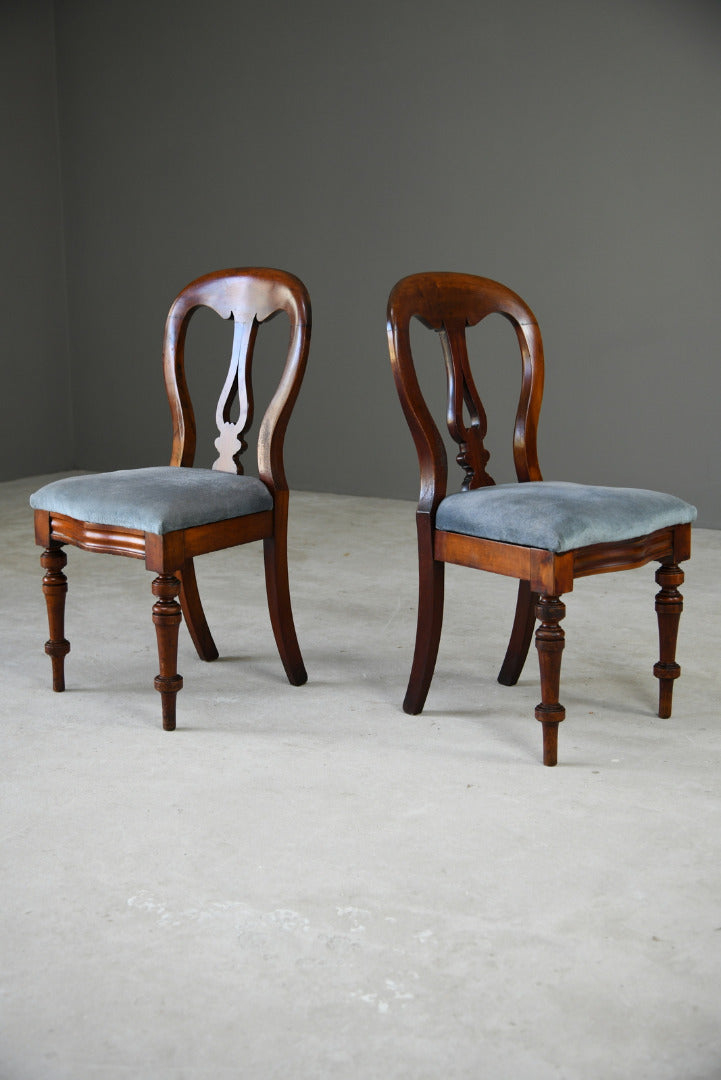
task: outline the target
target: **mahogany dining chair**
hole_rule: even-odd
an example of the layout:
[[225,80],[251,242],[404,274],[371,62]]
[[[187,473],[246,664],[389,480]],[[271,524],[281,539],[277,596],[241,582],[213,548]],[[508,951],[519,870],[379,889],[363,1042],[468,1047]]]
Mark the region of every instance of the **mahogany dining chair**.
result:
[[[397,389],[416,447],[420,469],[420,495],[416,514],[419,561],[419,599],[415,653],[403,709],[412,715],[422,712],[436,663],[443,617],[445,563],[454,563],[519,579],[516,613],[508,648],[497,680],[513,686],[521,674],[538,618],[535,640],[540,662],[541,700],[534,713],[543,726],[543,764],[556,765],[558,728],[566,713],[559,701],[561,657],[564,646],[562,595],[571,591],[577,577],[639,567],[652,560],[658,562],[656,607],[660,640],[660,658],[653,670],[659,681],[659,717],[670,717],[674,681],[681,672],[674,655],[683,600],[678,588],[685,577],[678,564],[689,557],[694,507],[676,497],[654,491],[543,480],[537,457],[537,429],[543,389],[544,363],[541,335],[533,312],[518,295],[495,281],[467,274],[440,272],[414,274],[399,281],[389,296],[387,327],[391,361]],[[488,424],[470,364],[465,331],[495,312],[510,322],[520,347],[522,380],[513,434],[513,455],[518,482],[496,485],[486,469],[490,454],[483,444]],[[445,444],[420,386],[411,345],[410,324],[413,318],[438,335],[447,373],[447,427],[458,448],[457,460],[463,475],[461,490],[447,495],[448,466]]]
[[[172,731],[176,725],[176,696],[184,682],[177,670],[178,632],[183,616],[200,659],[215,660],[219,655],[201,605],[193,560],[198,555],[262,539],[267,595],[273,634],[289,681],[298,686],[308,679],[296,636],[290,600],[287,561],[288,488],[283,459],[284,436],[306,367],[311,331],[311,306],[306,288],[296,276],[271,268],[243,268],[218,271],[199,278],[182,290],[170,308],[165,327],[163,351],[164,378],[174,428],[170,465],[67,477],[48,484],[31,495],[37,544],[44,548],[41,560],[50,634],[45,650],[51,658],[54,691],[65,690],[64,660],[71,647],[65,638],[64,615],[67,586],[65,545],[139,559],[154,573],[152,619],[156,629],[160,670],[154,686],[161,693],[163,729]],[[233,344],[229,368],[217,408],[217,457],[211,469],[193,467],[196,445],[195,418],[185,374],[185,345],[189,322],[199,308],[207,308],[233,323]],[[282,312],[289,320],[289,344],[281,377],[260,424],[257,442],[258,476],[245,475],[241,461],[254,411],[251,366],[258,328]],[[231,411],[237,398],[237,420],[231,420]]]

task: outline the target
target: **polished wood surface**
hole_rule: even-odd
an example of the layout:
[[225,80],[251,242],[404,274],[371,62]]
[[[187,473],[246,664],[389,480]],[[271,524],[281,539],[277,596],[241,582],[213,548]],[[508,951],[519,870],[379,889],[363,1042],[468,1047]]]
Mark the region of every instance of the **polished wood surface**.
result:
[[522,579],[519,582],[515,617],[507,651],[498,676],[499,683],[509,686],[516,685],[523,669],[534,633],[536,609],[540,594],[532,591],[530,580]]
[[183,677],[177,673],[177,653],[179,628],[182,618],[181,608],[177,600],[180,589],[180,580],[172,574],[161,574],[152,581],[152,593],[157,598],[152,610],[152,618],[156,629],[160,671],[154,681],[155,689],[161,693],[163,729],[174,730],[176,725],[176,695],[183,685]]
[[540,621],[534,638],[539,658],[542,701],[535,709],[535,717],[543,724],[543,763],[554,767],[557,763],[558,724],[565,719],[565,709],[559,702],[559,690],[562,653],[565,645],[565,634],[559,623],[565,617],[566,607],[558,596],[540,596],[536,606],[536,617]]
[[[171,466],[192,468],[196,449],[195,417],[185,374],[185,343],[190,320],[199,307],[209,308],[234,325],[231,359],[216,411],[218,456],[212,468],[243,474],[242,458],[254,412],[252,380],[253,351],[260,325],[284,313],[289,319],[289,343],[281,378],[261,421],[258,437],[258,474],[273,497],[273,509],[159,535],[100,523],[87,522],[47,511],[35,510],[35,541],[45,549],[41,561],[46,573],[42,581],[51,632],[45,649],[52,661],[54,690],[65,690],[64,659],[70,647],[64,636],[64,610],[67,582],[63,569],[67,560],[62,545],[145,560],[146,568],[154,573],[152,619],[156,629],[160,670],[154,683],[161,696],[163,728],[175,729],[176,697],[184,682],[177,670],[178,627],[184,618],[199,657],[209,662],[219,655],[205,616],[197,585],[194,560],[198,555],[258,540],[264,543],[265,576],[271,625],[282,662],[290,682],[299,686],[308,679],[296,635],[290,599],[287,562],[288,489],[283,456],[284,434],[303,379],[310,345],[311,309],[307,290],[297,277],[279,270],[253,267],[220,271],[201,277],[186,287],[172,304],[166,322],[163,347],[163,367],[173,426]],[[237,402],[238,418],[232,422],[230,413]]]
[[677,564],[690,556],[690,525],[682,524],[641,536],[560,553],[437,530],[434,516],[448,489],[448,462],[443,438],[420,388],[411,346],[410,323],[414,318],[438,334],[447,377],[446,424],[458,451],[456,460],[461,469],[461,490],[470,490],[495,483],[486,468],[490,456],[484,445],[487,426],[485,410],[473,378],[466,340],[466,330],[494,312],[503,316],[513,327],[521,355],[521,385],[513,432],[513,456],[518,482],[542,480],[537,454],[537,435],[544,380],[544,358],[541,334],[532,311],[518,295],[496,281],[472,275],[440,272],[411,275],[399,281],[389,296],[387,325],[390,357],[399,398],[416,447],[420,471],[420,491],[416,516],[419,560],[419,597],[415,652],[403,709],[412,715],[423,710],[436,663],[443,618],[445,563],[453,563],[520,579],[511,637],[498,678],[505,685],[515,685],[525,664],[537,619],[541,621],[534,635],[539,661],[542,700],[535,713],[543,728],[543,760],[545,765],[556,765],[558,728],[566,713],[559,701],[561,659],[564,643],[562,594],[572,591],[575,578],[639,567],[650,561],[659,561],[657,607],[661,658],[653,670],[659,681],[659,717],[670,717],[673,682],[681,672],[674,656],[682,601],[677,587],[684,580]]
[[65,689],[64,666],[64,658],[70,650],[70,645],[64,635],[64,617],[67,582],[63,569],[67,563],[67,554],[58,546],[52,543],[41,555],[41,564],[46,572],[43,578],[42,587],[47,607],[50,637],[45,646],[45,652],[50,656],[52,665],[53,690],[60,693]]
[[680,618],[683,608],[683,598],[677,587],[684,582],[684,572],[673,562],[661,564],[655,575],[656,582],[661,587],[656,597],[655,605],[658,618],[660,658],[654,667],[654,674],[659,680],[659,717],[670,718],[674,680],[680,676],[681,668],[675,660],[676,646]]
[[206,619],[199,594],[193,559],[187,558],[180,569],[176,572],[180,582],[180,592],[179,596],[182,614],[197,652],[201,659],[208,662],[218,659],[219,653]]

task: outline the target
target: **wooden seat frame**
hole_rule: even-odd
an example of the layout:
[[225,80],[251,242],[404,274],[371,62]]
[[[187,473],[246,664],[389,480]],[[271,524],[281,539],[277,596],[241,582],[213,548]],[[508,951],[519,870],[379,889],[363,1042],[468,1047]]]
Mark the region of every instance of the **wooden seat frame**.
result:
[[660,658],[652,670],[659,681],[659,717],[671,716],[673,685],[681,670],[674,657],[683,599],[678,589],[685,577],[678,564],[690,556],[691,525],[683,523],[629,539],[583,547],[561,553],[440,530],[435,522],[437,508],[446,495],[448,467],[445,446],[420,388],[411,351],[410,324],[412,317],[439,334],[447,371],[448,393],[447,421],[450,434],[459,447],[457,462],[464,471],[463,491],[495,484],[485,469],[490,455],[483,444],[488,422],[473,378],[466,345],[466,330],[494,312],[504,316],[514,328],[522,357],[522,383],[513,436],[514,465],[519,482],[542,480],[537,454],[537,430],[543,390],[544,364],[542,340],[536,319],[524,301],[509,289],[492,280],[471,275],[438,272],[406,276],[391,291],[388,307],[388,336],[391,361],[398,394],[416,446],[420,469],[420,494],[417,511],[419,567],[419,599],[416,644],[403,710],[413,715],[422,711],[435,668],[443,617],[445,563],[454,563],[520,579],[516,609],[509,645],[497,681],[514,686],[523,669],[537,618],[535,641],[539,657],[542,701],[534,711],[543,728],[543,763],[550,766],[557,764],[558,725],[566,715],[558,700],[564,632],[560,625],[566,611],[560,595],[572,591],[575,578],[642,566],[651,560],[661,563],[656,573]]
[[[290,321],[290,340],[282,377],[263,418],[258,435],[258,475],[273,497],[272,509],[161,534],[83,521],[43,510],[35,510],[35,542],[43,547],[44,588],[51,636],[44,649],[51,659],[54,691],[65,690],[64,660],[71,647],[63,634],[67,580],[63,570],[67,562],[64,545],[140,559],[154,573],[152,618],[156,629],[160,670],[154,686],[161,693],[163,729],[176,729],[176,696],[184,681],[177,671],[178,635],[182,612],[199,657],[210,662],[219,656],[200,601],[193,560],[198,555],[262,539],[264,544],[265,577],[271,624],[283,666],[292,685],[303,685],[307,676],[296,635],[290,600],[287,563],[288,488],[283,461],[284,434],[303,378],[310,344],[311,308],[307,290],[298,278],[276,269],[240,268],[207,274],[188,285],[173,302],[166,321],[163,351],[164,378],[173,422],[172,467],[192,468],[197,445],[194,414],[185,376],[185,341],[190,318],[201,307],[211,308],[224,319],[234,319],[233,353],[216,416],[219,434],[215,444],[220,454],[212,468],[242,474],[241,453],[248,447],[245,438],[253,419],[252,358],[258,327],[284,310]],[[237,397],[239,410],[238,420],[231,424],[230,411]]]

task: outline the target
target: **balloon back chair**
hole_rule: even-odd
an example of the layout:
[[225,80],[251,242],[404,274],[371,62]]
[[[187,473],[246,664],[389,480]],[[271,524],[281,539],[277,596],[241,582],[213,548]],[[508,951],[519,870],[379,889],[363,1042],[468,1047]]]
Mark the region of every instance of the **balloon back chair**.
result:
[[[50,483],[33,494],[36,543],[42,546],[43,590],[47,603],[50,637],[44,648],[51,658],[54,691],[64,691],[64,660],[70,646],[64,635],[66,545],[140,559],[154,573],[152,618],[156,629],[160,670],[154,685],[161,695],[164,730],[176,727],[176,696],[184,681],[177,671],[177,649],[181,610],[200,659],[211,661],[219,656],[200,601],[193,561],[197,555],[263,539],[268,603],[273,632],[288,679],[293,685],[303,685],[307,677],[296,635],[290,601],[287,564],[288,487],[283,462],[284,433],[301,385],[308,354],[311,328],[311,305],[305,285],[290,273],[264,268],[241,268],[210,273],[189,284],[173,302],[166,320],[163,353],[165,383],[172,416],[173,439],[170,465],[70,477]],[[184,354],[188,323],[201,306],[234,323],[232,354],[227,377],[216,409],[218,455],[211,469],[193,468],[196,444],[195,419],[185,375]],[[241,457],[253,418],[252,359],[258,328],[283,311],[290,321],[290,341],[282,375],[257,433],[258,478],[244,475]],[[238,419],[231,422],[231,410],[237,398]]]
[[[435,667],[443,617],[445,563],[454,563],[519,579],[516,613],[508,648],[497,680],[513,686],[522,672],[537,618],[535,641],[539,656],[542,700],[534,712],[543,727],[543,764],[556,765],[558,728],[566,713],[558,698],[561,658],[564,643],[562,594],[571,591],[577,577],[637,567],[654,560],[661,564],[656,573],[660,658],[653,670],[660,682],[659,717],[670,717],[674,681],[681,672],[674,656],[683,598],[677,589],[685,577],[678,564],[690,557],[690,531],[696,508],[673,496],[645,490],[542,481],[536,445],[544,375],[543,344],[535,316],[519,296],[499,283],[481,277],[454,273],[422,273],[403,278],[391,291],[388,308],[388,336],[392,367],[401,403],[416,446],[421,478],[417,520],[419,564],[419,602],[415,653],[403,709],[412,715],[422,711]],[[469,361],[465,331],[493,312],[504,316],[515,330],[522,361],[521,390],[513,434],[513,454],[518,483],[496,485],[485,469],[490,456],[484,445],[487,422]],[[413,317],[438,334],[447,372],[447,422],[463,475],[461,490],[447,496],[447,456],[444,442],[420,388],[411,348],[410,323]]]

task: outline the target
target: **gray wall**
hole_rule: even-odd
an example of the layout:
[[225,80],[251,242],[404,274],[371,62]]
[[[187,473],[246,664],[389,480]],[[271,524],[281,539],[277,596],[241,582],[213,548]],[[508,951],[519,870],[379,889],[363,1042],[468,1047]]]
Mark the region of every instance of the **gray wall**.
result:
[[[307,282],[314,304],[314,339],[307,379],[289,434],[289,474],[292,487],[415,498],[416,462],[390,377],[384,329],[387,291],[401,275],[423,269],[456,269],[499,278],[521,293],[534,308],[544,331],[548,370],[540,443],[546,477],[660,487],[698,502],[702,524],[721,526],[721,489],[716,470],[720,381],[716,325],[721,277],[719,109],[721,105],[721,5],[697,0],[507,0],[501,5],[482,0],[358,0],[252,5],[236,1],[59,0],[56,30],[77,466],[97,469],[165,461],[170,435],[158,359],[163,319],[170,300],[189,279],[214,268],[257,263],[290,268]],[[218,343],[218,368],[196,368],[199,394],[211,412],[224,372],[226,343]],[[512,422],[508,416],[494,474],[505,480]],[[491,362],[518,364],[493,333]],[[66,465],[49,459],[33,469]]]
[[0,9],[0,302],[2,312],[0,418],[0,480],[70,468],[74,462],[69,383],[65,265],[63,249],[61,191],[59,165],[53,7],[50,0],[5,0]]

